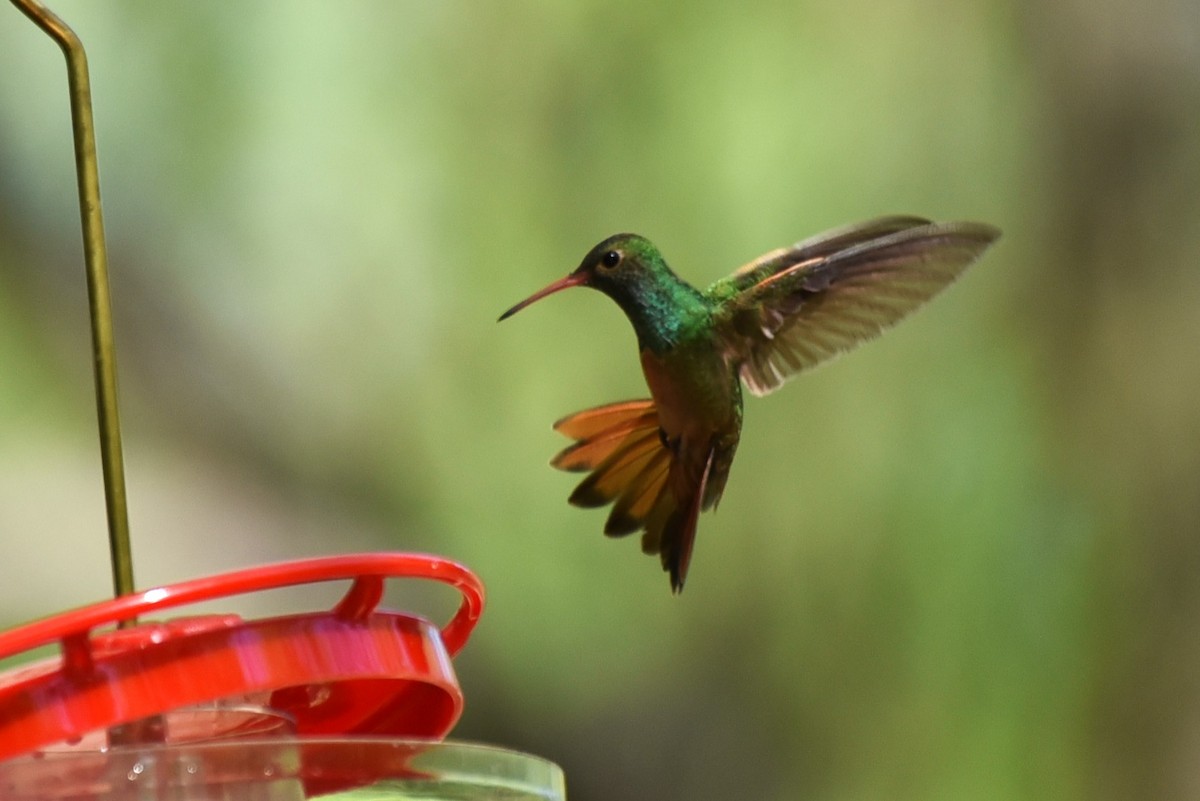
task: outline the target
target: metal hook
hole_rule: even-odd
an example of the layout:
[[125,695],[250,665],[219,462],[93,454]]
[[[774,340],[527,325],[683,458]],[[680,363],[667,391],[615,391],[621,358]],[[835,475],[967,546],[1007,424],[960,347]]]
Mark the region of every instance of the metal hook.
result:
[[60,46],[67,60],[68,82],[92,334],[93,356],[102,464],[114,588],[116,596],[133,594],[134,586],[124,472],[116,388],[115,348],[112,327],[112,317],[89,77],[86,55],[80,39],[63,21],[35,0],[11,0],[17,7]]

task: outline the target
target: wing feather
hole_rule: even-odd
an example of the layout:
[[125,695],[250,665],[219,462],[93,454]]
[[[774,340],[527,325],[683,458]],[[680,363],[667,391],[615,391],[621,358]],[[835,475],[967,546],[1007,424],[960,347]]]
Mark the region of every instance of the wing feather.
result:
[[728,362],[737,366],[744,382],[755,395],[766,395],[789,378],[874,337],[915,310],[951,283],[1000,235],[998,230],[988,225],[964,222],[932,223],[917,217],[886,217],[834,231],[769,254],[710,287],[708,294],[719,306],[713,318]]
[[892,215],[840,227],[800,241],[791,246],[774,250],[736,270],[726,281],[733,279],[738,289],[744,289],[779,271],[785,267],[809,260],[823,258],[857,243],[929,223],[928,219],[912,216]]

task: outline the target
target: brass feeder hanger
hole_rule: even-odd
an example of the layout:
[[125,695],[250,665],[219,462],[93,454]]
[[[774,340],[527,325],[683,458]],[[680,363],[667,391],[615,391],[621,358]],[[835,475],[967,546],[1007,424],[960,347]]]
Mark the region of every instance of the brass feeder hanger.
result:
[[89,77],[86,54],[80,39],[63,21],[35,0],[11,0],[19,9],[61,47],[67,61],[68,85],[88,292],[101,454],[114,590],[117,597],[134,593],[134,582],[117,398],[115,355],[110,294]]

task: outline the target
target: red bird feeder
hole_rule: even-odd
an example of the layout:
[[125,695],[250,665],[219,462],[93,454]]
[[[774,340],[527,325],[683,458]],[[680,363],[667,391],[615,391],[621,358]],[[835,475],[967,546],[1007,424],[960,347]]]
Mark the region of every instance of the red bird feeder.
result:
[[[260,567],[143,591],[72,611],[0,633],[0,660],[57,643],[59,655],[0,674],[0,799],[175,799],[312,798],[373,786],[372,798],[411,797],[436,798],[442,784],[503,790],[515,798],[562,798],[561,773],[550,763],[499,749],[439,743],[458,719],[464,702],[450,659],[465,644],[484,606],[484,589],[478,578],[462,565],[433,555],[379,553],[321,558]],[[111,629],[111,625],[201,602],[269,589],[349,579],[348,591],[332,609],[257,620],[211,614]],[[441,629],[423,617],[379,608],[386,579],[434,580],[456,588],[463,597],[455,616]]]
[[[442,742],[461,714],[464,700],[450,660],[465,644],[484,607],[484,586],[468,568],[439,556],[399,553],[348,555],[269,565],[142,591],[134,590],[115,387],[115,363],[88,72],[83,46],[69,27],[34,0],[13,0],[66,54],[89,291],[102,456],[116,598],[0,632],[0,661],[9,663],[39,648],[58,647],[56,654],[0,672],[0,799],[7,801],[165,800],[176,801],[289,801],[312,798],[365,799],[564,799],[562,771],[545,760],[497,748]],[[230,613],[157,618],[169,610],[277,588],[335,581],[350,583],[334,607],[253,621]],[[441,628],[421,616],[380,608],[386,582],[411,579],[446,583],[462,595],[456,614]]]

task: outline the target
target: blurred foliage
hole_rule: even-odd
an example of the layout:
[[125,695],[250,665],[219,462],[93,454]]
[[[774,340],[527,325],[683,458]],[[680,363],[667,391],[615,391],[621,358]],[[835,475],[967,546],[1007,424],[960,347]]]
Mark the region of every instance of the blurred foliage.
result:
[[[54,4],[89,46],[113,284],[136,563],[141,586],[292,556],[387,548],[443,552],[473,566],[489,585],[489,610],[459,665],[469,707],[456,735],[534,751],[565,766],[573,801],[604,798],[1193,798],[1200,787],[1200,376],[1196,221],[1200,219],[1200,18],[1195,2],[812,2],[694,3],[60,2]],[[548,424],[570,410],[644,393],[630,328],[613,305],[592,293],[568,293],[497,328],[498,312],[573,267],[594,241],[621,229],[650,235],[682,275],[703,285],[764,251],[844,222],[894,212],[989,221],[1006,237],[955,289],[881,341],[748,406],[743,442],[720,513],[704,517],[687,593],[674,599],[655,562],[599,534],[603,516],[566,506],[571,481],[544,464],[561,443]],[[0,15],[0,555],[4,624],[101,598],[108,590],[77,215],[61,54],[13,9]]]

